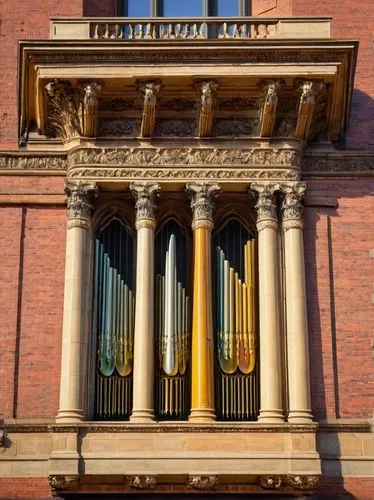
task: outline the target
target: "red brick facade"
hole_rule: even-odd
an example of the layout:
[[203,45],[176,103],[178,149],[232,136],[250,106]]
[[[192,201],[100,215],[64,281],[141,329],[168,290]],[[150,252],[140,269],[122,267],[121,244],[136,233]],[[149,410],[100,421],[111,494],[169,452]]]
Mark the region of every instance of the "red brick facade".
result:
[[[374,404],[373,334],[374,308],[371,297],[374,292],[374,181],[369,178],[308,180],[308,194],[337,197],[338,208],[306,207],[305,239],[313,412],[317,420],[372,418]],[[1,346],[0,379],[0,419],[53,419],[58,411],[67,209],[62,205],[44,204],[43,197],[63,193],[63,177],[10,177],[1,177],[0,194],[8,195],[7,202],[0,205],[0,336]],[[252,0],[252,14],[267,16],[333,16],[332,37],[360,39],[360,46],[349,130],[346,137],[345,149],[374,151],[374,67],[373,62],[374,4],[373,0],[317,0],[310,2],[303,0]],[[112,0],[101,1],[65,0],[25,0],[21,2],[4,1],[1,10],[1,31],[0,58],[2,66],[0,93],[0,150],[17,150],[18,136],[17,52],[19,39],[49,39],[49,18],[57,16],[111,16],[116,13]],[[42,498],[50,495],[47,478],[0,478],[0,498],[15,497]],[[359,498],[374,498],[374,478],[346,477],[343,481],[324,478],[319,494],[333,495],[348,493]],[[11,201],[12,195],[38,195],[40,202],[31,204]]]

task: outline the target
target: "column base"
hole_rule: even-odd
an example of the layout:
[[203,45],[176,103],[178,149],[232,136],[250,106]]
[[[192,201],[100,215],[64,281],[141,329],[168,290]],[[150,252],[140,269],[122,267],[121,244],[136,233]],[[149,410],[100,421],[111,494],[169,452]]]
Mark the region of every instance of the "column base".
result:
[[74,409],[68,410],[70,409],[63,409],[58,411],[58,413],[56,417],[56,423],[78,423],[84,421],[84,414],[83,410]]
[[270,409],[266,410],[260,410],[260,414],[257,420],[261,423],[284,423],[285,421],[283,410],[279,409]]
[[154,411],[152,410],[133,410],[133,411],[130,417],[130,422],[133,423],[151,423],[155,421]]
[[313,421],[313,416],[311,410],[290,410],[288,416],[288,422],[297,424],[298,423],[302,424],[307,423],[312,423]]
[[191,412],[189,416],[189,420],[190,422],[201,423],[205,423],[214,422],[216,419],[215,410],[213,409],[191,409]]

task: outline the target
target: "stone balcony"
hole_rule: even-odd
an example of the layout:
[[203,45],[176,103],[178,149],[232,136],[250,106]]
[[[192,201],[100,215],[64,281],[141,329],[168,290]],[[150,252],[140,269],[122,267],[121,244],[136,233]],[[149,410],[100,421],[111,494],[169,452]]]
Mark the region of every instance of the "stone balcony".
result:
[[237,40],[244,39],[325,39],[330,37],[330,26],[331,18],[325,17],[301,18],[303,17],[281,18],[243,17],[227,18],[219,17],[201,18],[100,18],[64,18],[51,19],[51,39],[62,40],[74,39],[79,40],[153,40],[171,40],[232,39]]

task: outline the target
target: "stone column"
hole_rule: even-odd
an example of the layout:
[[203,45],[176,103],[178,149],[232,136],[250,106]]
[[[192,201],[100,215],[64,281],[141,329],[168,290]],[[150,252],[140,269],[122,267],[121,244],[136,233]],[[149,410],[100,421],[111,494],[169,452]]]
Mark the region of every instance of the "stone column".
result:
[[301,200],[305,192],[305,183],[295,183],[281,186],[284,196],[282,207],[285,255],[286,301],[288,376],[289,410],[288,421],[292,423],[305,423],[312,422],[309,363],[308,335],[305,274],[303,235],[303,208]]
[[218,185],[202,184],[193,183],[186,186],[191,198],[191,205],[193,213],[193,220],[192,227],[194,234],[194,267],[193,300],[192,352],[191,370],[192,374],[192,388],[190,421],[199,422],[209,422],[215,420],[214,387],[214,350],[212,308],[211,261],[211,233],[213,226],[212,212],[213,208],[213,199],[220,189]]
[[92,203],[97,193],[97,186],[93,183],[79,183],[66,182],[65,188],[68,198],[67,204],[69,212],[67,230],[65,276],[65,285],[63,329],[61,367],[60,406],[56,420],[60,423],[67,423],[78,422],[84,419],[85,415],[83,396],[84,373],[86,364],[85,360],[88,355],[88,349],[87,342],[88,336],[85,330],[87,324],[86,315],[88,314],[86,297],[87,289],[87,282],[89,275],[89,232],[91,211],[93,207]]
[[258,248],[259,296],[259,318],[260,326],[259,330],[260,342],[260,412],[259,421],[266,423],[280,423],[284,421],[284,417],[282,397],[282,384],[280,324],[280,315],[279,310],[280,304],[278,258],[278,220],[274,193],[279,189],[278,185],[267,183],[252,184],[251,188],[258,192],[257,213]]
[[156,204],[155,199],[160,188],[158,184],[145,183],[133,183],[130,187],[136,199],[137,258],[136,277],[136,295],[134,341],[133,395],[133,407],[130,421],[137,423],[146,423],[154,420],[154,358],[155,354],[154,323],[154,234],[156,226],[155,213]]

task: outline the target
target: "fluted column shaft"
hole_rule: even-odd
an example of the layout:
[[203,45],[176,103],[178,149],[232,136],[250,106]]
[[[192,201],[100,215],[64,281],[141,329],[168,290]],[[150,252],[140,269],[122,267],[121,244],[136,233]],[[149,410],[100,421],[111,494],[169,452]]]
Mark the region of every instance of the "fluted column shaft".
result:
[[136,273],[136,294],[134,340],[133,396],[133,407],[130,422],[148,422],[154,420],[154,299],[154,234],[156,226],[155,213],[155,198],[159,190],[159,184],[135,183],[130,187],[136,199],[137,258]]
[[302,182],[291,185],[286,185],[281,188],[284,193],[284,198],[282,206],[285,253],[286,302],[287,340],[288,364],[288,380],[289,410],[288,421],[294,423],[307,423],[312,421],[310,386],[309,357],[305,273],[303,235],[303,209],[301,201],[305,191],[305,186]]
[[219,190],[218,185],[198,184],[188,184],[187,189],[191,198],[191,205],[193,212],[193,220],[192,227],[194,234],[194,268],[192,346],[192,359],[191,363],[192,381],[191,410],[189,420],[196,422],[207,422],[215,420],[214,387],[214,351],[212,307],[211,262],[211,233],[213,226],[212,214],[213,208],[213,199]]
[[89,233],[92,202],[98,190],[94,184],[73,183],[67,182],[65,188],[68,198],[69,219],[67,226],[64,307],[62,345],[60,395],[60,406],[56,420],[65,423],[79,422],[84,419],[85,415],[83,396],[84,392],[83,387],[87,365],[86,361],[88,350],[88,336],[85,330],[87,323],[86,318],[88,313],[87,286],[89,259]]
[[260,411],[259,420],[264,423],[278,423],[284,421],[282,394],[281,344],[280,333],[280,318],[279,309],[280,305],[278,261],[278,219],[274,194],[279,186],[268,183],[262,184],[253,184],[251,188],[258,192],[257,213],[258,246],[259,292],[260,349]]

